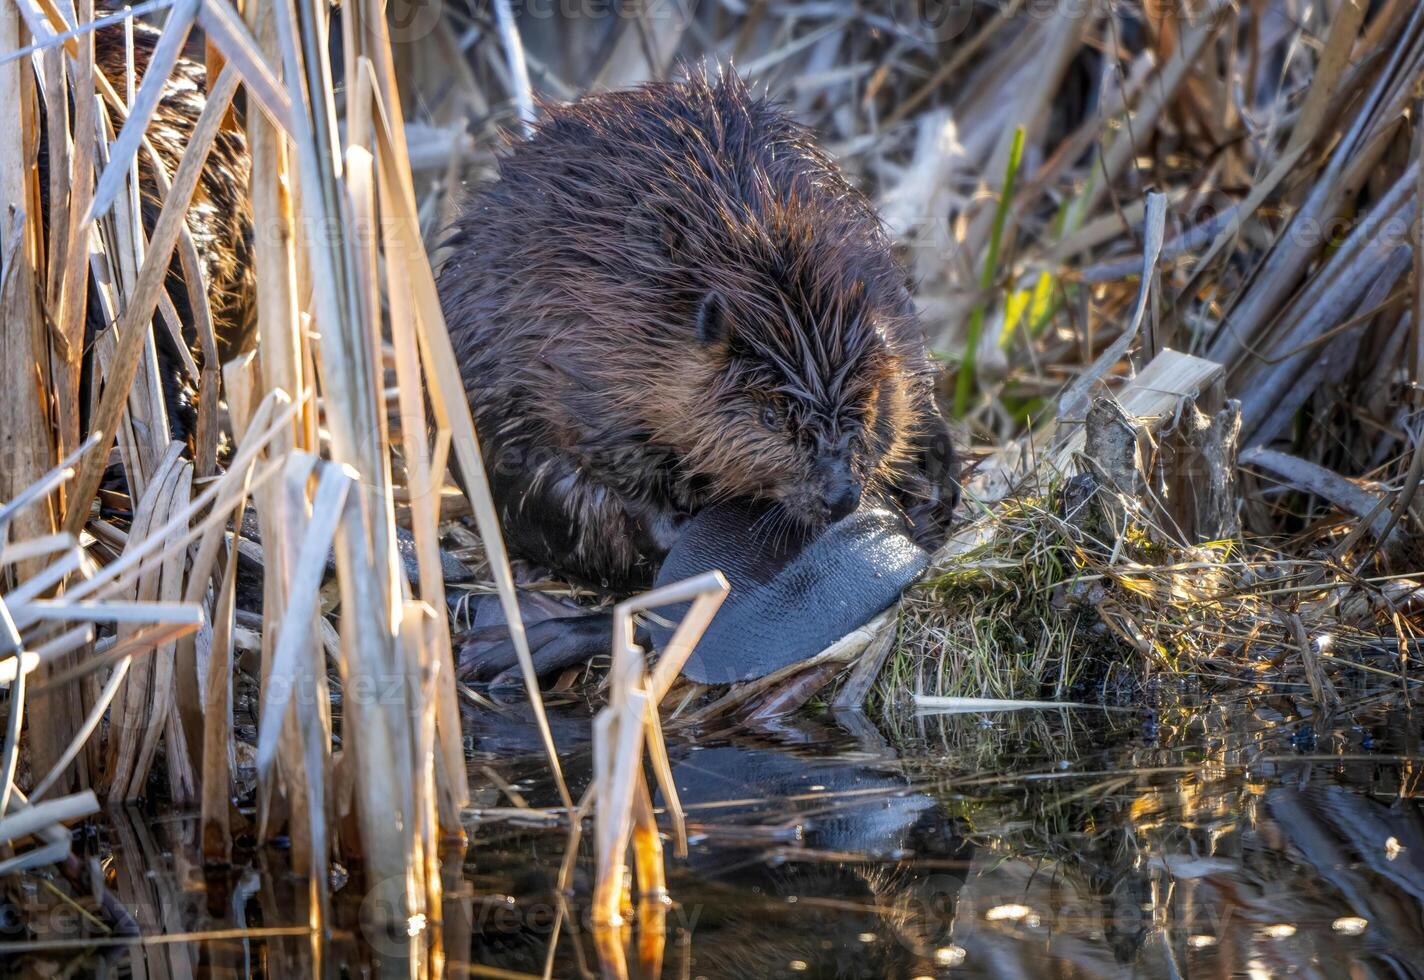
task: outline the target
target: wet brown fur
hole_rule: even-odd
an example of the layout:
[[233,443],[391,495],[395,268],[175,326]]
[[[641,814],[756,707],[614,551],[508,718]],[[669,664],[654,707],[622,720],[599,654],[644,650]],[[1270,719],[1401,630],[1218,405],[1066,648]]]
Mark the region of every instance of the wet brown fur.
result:
[[[225,126],[218,132],[186,213],[187,226],[201,260],[220,360],[225,361],[250,348],[254,340],[255,294],[251,215],[248,196],[250,161],[243,133]],[[148,139],[172,178],[191,138],[193,128],[206,103],[206,68],[199,59],[179,57],[147,131]],[[96,65],[122,93],[125,73],[124,32],[120,24],[95,33]],[[140,152],[141,209],[146,230],[151,233],[162,207],[149,156]],[[136,78],[141,82],[158,37],[158,31],[136,23],[134,51]],[[178,310],[186,332],[193,329],[179,262],[175,255],[166,284]],[[123,121],[111,116],[116,132]],[[199,355],[194,337],[187,339]]]
[[566,105],[549,105],[534,137],[515,143],[500,162],[500,179],[476,189],[452,234],[440,279],[442,300],[512,552],[580,581],[621,591],[646,585],[682,520],[712,500],[732,496],[774,497],[788,521],[816,527],[860,491],[904,505],[927,542],[941,535],[954,499],[951,453],[931,393],[932,370],[903,275],[875,213],[804,129],[729,74],[597,95]]

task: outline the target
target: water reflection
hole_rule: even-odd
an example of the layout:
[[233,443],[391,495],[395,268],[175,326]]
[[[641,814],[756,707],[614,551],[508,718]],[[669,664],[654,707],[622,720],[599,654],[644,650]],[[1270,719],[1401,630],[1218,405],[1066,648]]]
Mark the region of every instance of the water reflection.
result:
[[[1370,709],[1328,721],[1304,715],[1283,700],[1261,699],[1192,710],[918,717],[885,734],[858,716],[828,716],[747,736],[685,735],[671,741],[675,776],[694,836],[689,860],[669,863],[672,904],[660,924],[644,920],[623,935],[632,975],[670,977],[1136,977],[1241,976],[1376,977],[1424,975],[1424,815],[1416,799],[1419,724],[1410,715]],[[419,968],[473,976],[598,976],[608,956],[584,920],[592,860],[585,846],[567,896],[557,886],[566,832],[528,809],[554,804],[535,735],[514,717],[471,717],[473,781],[483,786],[468,848],[445,853],[443,920],[394,929],[380,923],[381,889],[339,877],[333,884],[334,930],[324,943],[310,933],[308,886],[287,873],[280,851],[263,850],[241,869],[216,875],[198,864],[195,821],[185,816],[116,812],[100,831],[109,888],[133,913],[148,942],[114,941],[32,878],[12,898],[24,915],[8,917],[2,971],[21,974],[290,976],[357,971],[410,975],[412,949],[425,958]],[[556,734],[575,785],[588,779],[587,721],[580,712],[558,717]]]

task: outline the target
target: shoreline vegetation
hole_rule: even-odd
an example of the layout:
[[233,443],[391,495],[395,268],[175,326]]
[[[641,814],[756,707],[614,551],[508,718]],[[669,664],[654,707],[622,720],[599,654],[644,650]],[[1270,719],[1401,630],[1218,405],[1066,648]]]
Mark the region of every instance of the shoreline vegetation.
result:
[[[137,927],[77,855],[71,830],[106,806],[141,799],[200,813],[203,860],[225,865],[238,834],[287,844],[319,925],[337,866],[387,886],[378,915],[410,931],[411,973],[439,973],[443,951],[420,930],[440,910],[442,843],[464,838],[472,798],[461,712],[489,703],[460,680],[448,611],[466,593],[499,593],[523,670],[573,856],[586,818],[598,861],[595,928],[612,973],[627,971],[624,931],[637,895],[641,942],[658,935],[664,846],[687,848],[662,730],[714,730],[815,705],[868,711],[890,733],[918,707],[971,708],[983,699],[1111,704],[1227,690],[1279,690],[1327,715],[1365,700],[1412,705],[1424,551],[1424,222],[1424,6],[1408,1],[949,4],[939,21],[900,1],[629,4],[630,15],[480,3],[165,0],[115,15],[86,0],[0,2],[0,99],[18,136],[0,144],[0,883],[57,868],[66,897],[116,935]],[[729,64],[793,108],[873,199],[901,248],[968,464],[960,526],[904,600],[813,660],[732,689],[699,689],[638,655],[623,606],[611,665],[566,675],[552,691],[584,684],[598,702],[594,783],[581,800],[566,785],[518,616],[518,602],[431,272],[464,183],[489,177],[502,136],[538,118],[537,102],[667,76],[706,60]],[[242,132],[249,148],[258,345],[223,364],[188,213],[208,203],[198,185],[223,131]],[[191,441],[170,440],[154,344],[177,320],[165,283],[175,255],[183,270],[199,357],[184,365],[196,397]],[[155,108],[180,56],[207,66],[204,108],[170,167],[151,140]],[[94,65],[96,17],[115,32],[139,17],[162,32],[145,72],[107,76]],[[699,598],[672,653],[683,656],[727,587],[711,577],[652,604]],[[450,554],[474,570],[472,583],[446,580]],[[113,326],[86,337],[86,312],[97,307]],[[398,532],[413,541],[410,572],[397,547]],[[255,540],[234,531],[255,511]]]

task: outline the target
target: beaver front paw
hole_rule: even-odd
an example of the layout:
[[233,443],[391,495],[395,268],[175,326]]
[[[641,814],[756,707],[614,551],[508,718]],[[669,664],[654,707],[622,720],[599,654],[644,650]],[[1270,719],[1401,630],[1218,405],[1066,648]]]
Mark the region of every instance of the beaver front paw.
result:
[[[537,676],[542,679],[559,673],[569,667],[586,663],[610,649],[612,634],[612,616],[606,612],[547,619],[527,626],[526,635]],[[523,678],[515,648],[506,625],[476,627],[457,636],[457,672],[461,679],[473,683],[488,683],[492,689],[521,686]]]

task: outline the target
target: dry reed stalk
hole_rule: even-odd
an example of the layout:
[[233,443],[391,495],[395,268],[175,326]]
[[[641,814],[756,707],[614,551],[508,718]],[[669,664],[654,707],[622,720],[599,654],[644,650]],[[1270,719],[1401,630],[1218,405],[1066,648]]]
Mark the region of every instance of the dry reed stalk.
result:
[[86,790],[66,797],[33,805],[17,791],[17,813],[0,819],[0,842],[8,848],[26,837],[39,836],[43,842],[41,846],[0,861],[0,876],[60,862],[70,854],[71,834],[62,824],[89,816],[100,809],[93,791]]
[[[624,909],[629,903],[624,883],[625,862],[630,843],[634,844],[640,885],[645,886],[645,898],[659,903],[663,887],[661,849],[643,767],[643,754],[646,746],[666,808],[673,819],[679,854],[686,854],[686,829],[663,740],[657,709],[730,587],[720,573],[711,572],[620,602],[614,612],[613,663],[608,680],[608,703],[594,719],[594,770],[592,787],[596,821],[597,874],[593,902],[594,923],[604,930],[616,930],[624,922]],[[633,643],[635,615],[671,605],[691,603],[652,672],[647,671],[643,650]]]
[[[174,649],[168,645],[136,663],[116,699],[110,727],[109,767],[104,779],[110,800],[134,800],[143,793],[161,734],[167,724],[174,700]],[[190,499],[191,464],[181,458],[181,444],[172,443],[136,510],[128,545],[136,547],[146,539],[155,525],[164,523]],[[158,601],[169,606],[181,598],[184,552],[171,548],[138,565],[132,596],[140,602]],[[168,754],[170,775],[178,777],[171,789],[176,800],[185,803],[193,801],[195,787],[185,747],[170,741]],[[132,624],[121,624],[118,634],[120,643],[136,631]]]
[[[290,392],[299,401],[306,384],[302,368],[305,346],[297,303],[294,211],[286,189],[289,176],[286,141],[267,115],[252,112],[247,119],[252,180],[251,193],[254,227],[262,230],[254,244],[258,330],[261,341],[261,392]],[[258,492],[257,511],[260,540],[271,542],[264,559],[262,655],[264,688],[270,681],[276,640],[284,623],[292,561],[287,546],[296,540],[293,527],[282,525],[282,515],[291,513],[276,489]],[[294,718],[286,722],[281,780],[265,780],[261,790],[259,821],[265,835],[278,833],[282,818],[271,811],[274,792],[285,796],[283,786],[295,797],[291,802],[296,858],[303,867],[324,862],[326,856],[311,854],[308,831],[312,821],[303,817],[305,795],[299,732]],[[256,65],[261,57],[272,59],[279,57],[271,4],[253,4],[245,11],[260,50],[242,56],[235,51],[248,39],[235,37],[226,43],[238,64]],[[316,413],[314,409],[294,419],[293,424],[281,433],[272,450],[275,455],[315,447]],[[250,384],[250,374],[243,373],[241,382]],[[222,692],[230,698],[230,686]]]
[[[258,328],[262,341],[261,371],[264,391],[283,390],[300,403],[305,386],[303,367],[305,344],[296,295],[296,263],[292,233],[293,207],[289,192],[290,169],[288,151],[280,130],[262,113],[250,113],[247,119],[247,136],[251,162],[250,196],[254,228],[261,229],[253,248]],[[270,4],[248,4],[246,13],[262,55],[272,60],[278,52]],[[316,450],[315,405],[309,405],[309,409],[296,423],[291,438],[282,440],[277,450],[298,447],[310,452]]]
[[[277,2],[271,6],[291,115],[291,130],[300,185],[297,237],[310,270],[314,321],[321,338],[319,363],[333,459],[353,467],[359,490],[345,501],[336,552],[342,595],[344,690],[375,690],[396,671],[396,622],[388,468],[382,453],[385,442],[372,379],[371,310],[356,300],[352,246],[339,202],[344,193],[336,150],[330,76],[324,50],[325,18],[312,5]],[[347,697],[348,724],[361,733],[357,793],[362,848],[375,881],[411,872],[410,856],[390,818],[390,802],[401,798],[394,765],[402,730],[388,710]],[[302,792],[300,740],[288,736],[280,740],[286,786],[294,794]],[[306,839],[308,813],[292,812],[292,829]],[[307,865],[325,867],[326,854],[309,853]]]
[[[382,234],[390,233],[398,247],[386,254],[389,272],[393,254],[404,266],[403,288],[413,289],[419,344],[429,399],[436,426],[436,448],[431,466],[432,473],[444,472],[447,451],[452,450],[472,498],[470,502],[500,598],[547,755],[565,808],[573,809],[542,702],[507,555],[464,388],[439,303],[429,259],[421,240],[398,100],[387,41],[373,46],[376,87],[381,95],[374,120],[380,122],[377,137],[387,219]],[[443,725],[442,739],[448,740],[454,725]],[[449,718],[453,703],[441,708],[443,717]]]
[[[56,600],[40,598],[64,577],[77,576],[87,584],[93,577],[72,535],[56,535],[47,542],[32,541],[16,550],[35,560],[44,554],[61,556],[1,597],[12,663],[51,662],[92,641],[92,629],[72,629],[42,644],[54,621],[73,620],[113,621],[121,625],[110,657],[119,663],[95,708],[58,755],[33,792],[36,799],[57,782],[99,724],[106,708],[125,683],[133,655],[158,648],[157,684],[151,697],[121,699],[111,721],[112,755],[122,761],[107,774],[115,792],[125,796],[144,778],[165,725],[171,739],[176,737],[167,716],[172,696],[171,671],[165,671],[175,639],[199,625],[195,608],[172,601],[176,596],[175,574],[181,573],[181,546],[138,566],[139,578],[133,588],[137,601],[83,601],[77,588]],[[183,478],[189,466],[173,452],[164,467],[167,476],[156,482],[139,512],[130,542],[138,550],[144,528],[188,498]],[[0,781],[0,817],[14,792],[14,761],[26,698],[25,671],[17,671],[11,683],[9,722]],[[24,510],[45,502],[73,472],[73,457],[0,511],[0,550]],[[176,794],[193,783],[186,774],[180,740],[168,763]],[[44,693],[63,690],[80,675],[73,670],[46,679]],[[85,672],[105,666],[101,661],[90,661],[78,670]],[[171,625],[157,630],[136,628],[140,623]],[[147,678],[148,657],[141,660]],[[98,443],[90,439],[88,450]]]
[[257,749],[259,777],[270,784],[276,781],[275,763],[282,743],[296,727],[301,767],[287,770],[287,778],[301,778],[305,784],[299,793],[288,784],[292,823],[305,817],[307,827],[291,827],[292,837],[302,839],[301,858],[324,911],[327,893],[329,788],[331,779],[329,700],[321,646],[313,634],[325,564],[356,476],[351,469],[334,465],[323,465],[307,514],[306,488],[317,466],[317,459],[309,454],[289,453],[284,464],[285,530],[296,533],[300,548],[289,556],[287,600],[270,662],[265,666],[263,711],[260,716]]
[[[38,186],[34,186],[28,162],[39,138],[38,121],[31,110],[34,91],[33,79],[24,61],[13,61],[0,66],[0,103],[18,113],[18,138],[6,139],[0,149],[0,306],[5,312],[0,328],[0,438],[0,500],[12,500],[53,466],[55,450],[49,433],[48,360],[41,310],[37,305],[37,273],[41,242]],[[53,704],[54,721],[34,738],[34,750],[45,767],[57,759],[78,720],[77,702],[68,697]],[[56,522],[52,500],[44,499],[38,506],[27,508],[17,515],[14,530],[20,538],[41,537],[54,531]],[[8,4],[0,15],[0,53],[17,49],[23,46],[23,28],[18,8]],[[15,575],[28,578],[42,567],[31,561],[18,564]]]
[[[237,563],[236,532],[228,548],[224,572],[211,607],[213,628],[202,705],[204,710],[201,749],[202,795],[200,813],[203,858],[216,864],[225,864],[232,854],[230,789],[233,748],[233,697],[232,693],[233,633]],[[245,483],[233,513],[234,522],[239,522],[247,500]]]
[[[288,603],[294,601],[294,580],[298,559],[296,552],[306,527],[305,501],[290,486],[310,477],[315,458],[294,451],[294,429],[300,418],[300,413],[278,429],[268,450],[287,478],[254,489],[253,496],[263,548],[263,627],[261,637],[261,692],[264,699],[270,697],[273,683],[283,685],[291,695],[292,672],[276,673],[276,648],[284,632],[305,627],[308,640],[313,636],[312,610],[308,609],[303,623],[299,614],[288,617]],[[279,771],[259,781],[258,806],[258,835],[264,841],[280,833],[284,825],[289,826],[294,860],[299,867],[313,871],[325,864],[325,855],[314,852],[309,809],[309,775],[305,772],[303,719],[278,711],[275,719],[282,728]],[[229,391],[248,395],[248,405],[260,394],[252,359],[229,363],[226,370]],[[234,429],[239,432],[250,429],[255,423],[242,418],[239,409],[234,412]],[[280,328],[274,332],[278,360],[282,359],[283,334]],[[286,393],[280,388],[266,388],[266,398],[284,398]],[[319,706],[313,703],[312,712],[320,719]]]
[[[443,615],[425,602],[409,601],[405,603],[402,620],[403,638],[410,670],[407,680],[410,701],[408,709],[416,734],[412,747],[411,767],[416,818],[412,828],[415,839],[413,850],[423,864],[425,887],[424,904],[427,909],[441,910],[443,906],[443,887],[440,858],[442,781],[448,779],[438,761],[437,727],[439,688],[447,685],[441,678],[442,664],[439,658],[440,636],[448,636],[448,625]],[[442,937],[438,931],[433,936],[435,947],[424,951],[431,959],[433,975],[439,975],[438,960],[443,954],[439,944]]]
[[[416,539],[420,597],[433,609],[446,609],[444,584],[438,542],[440,476],[444,468],[444,450],[439,450],[440,468],[434,470],[431,449],[424,434],[425,406],[422,389],[418,338],[414,312],[401,289],[388,290],[389,315],[396,362],[403,447],[413,529]],[[448,828],[459,827],[459,813],[469,800],[457,705],[452,684],[444,683],[436,686],[440,751],[439,756],[442,824]],[[382,182],[382,199],[388,202],[382,214],[381,241],[390,264],[405,245],[392,223],[409,217],[396,218],[401,202],[387,182]],[[370,61],[362,57],[358,63],[357,99],[376,110],[376,86]],[[453,677],[454,664],[447,630],[434,635],[434,655],[442,673]],[[436,440],[448,445],[448,430],[441,430]]]
[[74,494],[67,507],[64,527],[76,535],[88,520],[90,504],[98,488],[112,439],[134,378],[146,339],[151,337],[149,325],[185,215],[215,135],[238,84],[239,77],[231,70],[214,82],[173,181],[150,240],[144,261],[119,328],[120,337],[97,413],[90,426],[102,436],[101,450],[87,456],[80,470]]
[[[419,355],[424,346],[419,316],[431,317],[428,300],[434,285],[419,237],[400,102],[396,92],[390,44],[384,13],[378,5],[365,4],[351,7],[345,22],[349,46],[361,55],[352,61],[358,82],[355,89],[364,97],[371,125],[368,150],[377,157],[382,206],[381,239],[389,276],[404,267],[403,281],[426,283],[420,291],[427,303],[408,303],[402,287],[387,289],[392,344],[395,351],[406,481],[411,504],[412,528],[416,538],[420,596],[432,609],[447,609],[439,549],[440,493],[450,445],[449,407],[438,403],[434,409],[438,423],[433,451],[423,433],[426,414]],[[453,686],[447,680],[436,684],[436,729],[438,735],[442,825],[452,830],[459,826],[459,813],[469,800],[458,706]],[[455,676],[448,631],[436,631],[432,652],[445,679]],[[443,318],[427,321],[424,330],[445,333]]]

